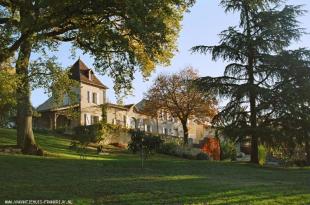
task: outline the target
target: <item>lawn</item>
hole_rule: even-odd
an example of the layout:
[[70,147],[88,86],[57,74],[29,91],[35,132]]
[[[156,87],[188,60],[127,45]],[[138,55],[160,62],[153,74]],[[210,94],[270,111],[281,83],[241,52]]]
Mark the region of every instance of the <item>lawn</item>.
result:
[[[186,160],[160,155],[152,156],[145,164],[145,168],[141,170],[139,156],[131,154],[124,150],[111,149],[109,155],[96,155],[95,151],[89,151],[85,160],[81,159],[76,152],[68,149],[70,141],[64,138],[40,134],[36,134],[38,144],[48,152],[48,156],[43,157],[16,155],[0,154],[0,204],[9,199],[45,199],[72,200],[73,204],[211,204],[310,204],[310,168],[262,168],[254,165],[228,162],[221,162]],[[0,144],[15,144],[15,130],[0,129]]]

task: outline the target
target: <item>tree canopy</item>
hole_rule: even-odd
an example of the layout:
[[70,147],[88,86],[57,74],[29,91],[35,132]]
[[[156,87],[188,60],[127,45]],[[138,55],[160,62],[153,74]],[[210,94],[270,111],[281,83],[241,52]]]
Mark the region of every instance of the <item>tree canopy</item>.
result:
[[[38,153],[32,130],[32,109],[30,101],[31,80],[29,67],[31,54],[35,52],[44,55],[47,51],[57,49],[62,42],[71,42],[73,48],[78,48],[94,57],[97,71],[110,74],[113,78],[115,83],[114,89],[118,94],[122,92],[126,94],[131,88],[131,82],[134,78],[134,72],[140,70],[145,77],[153,71],[156,64],[168,65],[176,49],[176,42],[183,14],[194,2],[194,0],[142,0],[136,1],[126,0],[122,1],[116,0],[95,0],[91,1],[79,0],[51,1],[47,0],[0,0],[0,64],[12,56],[17,56],[16,65],[16,73],[21,80],[17,90],[17,124],[18,146],[24,138],[24,153]],[[47,76],[41,73],[38,78]],[[54,70],[46,69],[47,73]]]
[[156,64],[169,65],[171,59],[176,49],[176,39],[181,26],[182,15],[194,1],[192,0],[172,0],[138,1],[96,0],[92,1],[76,0],[57,1],[39,0],[26,1],[0,0],[0,37],[1,41],[0,56],[0,62],[12,55],[20,48],[25,41],[31,41],[31,45],[32,51],[39,51],[51,49],[56,49],[61,42],[71,42],[75,48],[80,48],[85,52],[94,56],[97,70],[102,73],[108,72],[115,80],[115,88],[117,92],[131,88],[130,82],[133,78],[133,74],[136,70],[140,69],[145,77],[154,69]]
[[157,77],[153,85],[146,94],[146,110],[156,115],[160,109],[166,110],[174,117],[178,118],[181,122],[183,127],[184,139],[184,143],[187,144],[188,142],[188,131],[187,124],[189,119],[195,119],[199,121],[203,124],[210,122],[217,111],[217,103],[215,99],[211,93],[202,92],[195,87],[194,81],[199,77],[197,71],[189,67],[179,72],[170,75],[166,75],[162,74]]
[[298,40],[303,33],[303,29],[299,27],[298,21],[295,19],[300,15],[304,13],[300,6],[282,5],[282,1],[274,0],[257,0],[253,1],[239,0],[222,0],[221,5],[225,8],[226,12],[239,12],[240,16],[239,25],[227,29],[220,33],[220,40],[219,45],[213,46],[197,46],[192,48],[193,52],[207,53],[211,53],[213,60],[221,58],[229,63],[225,68],[224,75],[216,78],[208,77],[202,78],[199,83],[202,89],[213,89],[217,90],[220,96],[230,100],[217,117],[217,125],[223,128],[223,132],[233,137],[237,138],[251,137],[251,161],[258,164],[258,140],[268,132],[268,128],[262,123],[262,119],[268,116],[271,111],[271,103],[269,97],[273,91],[275,81],[280,78],[277,70],[281,67],[276,60],[283,50],[287,48],[293,40]]

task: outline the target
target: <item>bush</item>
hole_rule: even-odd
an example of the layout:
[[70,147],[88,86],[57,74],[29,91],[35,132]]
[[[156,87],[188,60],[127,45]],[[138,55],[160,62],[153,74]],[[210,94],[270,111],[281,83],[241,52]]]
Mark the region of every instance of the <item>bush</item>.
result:
[[190,159],[208,160],[209,158],[209,157],[206,153],[200,152],[202,151],[198,148],[194,148],[189,146],[182,146],[175,143],[165,143],[160,147],[159,152],[164,154],[171,155],[183,158]]
[[171,143],[163,143],[160,148],[159,151],[161,153],[171,155],[176,155],[176,150],[178,149],[179,145],[169,142]]
[[145,133],[144,131],[136,130],[131,130],[130,132],[131,136],[131,140],[129,144],[128,145],[128,149],[132,151],[134,153],[140,152],[143,148],[143,150],[145,153],[147,155],[159,150],[160,147],[163,142],[164,141],[160,139],[160,137],[152,135],[149,133]]
[[75,139],[82,143],[91,142],[97,142],[100,137],[100,133],[99,132],[101,128],[101,125],[99,124],[92,124],[94,125],[83,126],[79,126],[74,128],[75,135]]
[[267,152],[265,147],[263,145],[259,145],[258,148],[258,153],[259,163],[262,167],[266,162]]
[[200,152],[202,153],[197,154],[196,157],[197,160],[209,160],[209,155],[206,153]]
[[230,140],[225,140],[221,142],[221,160],[224,160],[229,159],[233,161],[235,161],[237,157],[237,154],[235,144]]
[[63,135],[65,133],[66,129],[67,128],[61,127],[63,128],[57,128],[53,131],[57,134]]
[[198,148],[194,148],[187,146],[184,147],[180,146],[178,150],[180,152],[178,156],[188,159],[196,159],[198,154],[202,153],[200,152],[202,151]]

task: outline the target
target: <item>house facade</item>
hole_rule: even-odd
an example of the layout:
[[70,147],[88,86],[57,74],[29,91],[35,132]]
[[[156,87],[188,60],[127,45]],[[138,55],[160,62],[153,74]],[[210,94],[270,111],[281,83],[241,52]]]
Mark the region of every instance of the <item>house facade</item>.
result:
[[[94,72],[90,69],[79,59],[70,69],[70,78],[77,81],[79,85],[72,87],[72,91],[76,94],[77,98],[77,102],[70,102],[70,98],[66,95],[63,100],[60,104],[56,104],[53,100],[53,96],[39,106],[35,109],[41,114],[40,118],[36,119],[35,124],[37,128],[49,129],[66,128],[72,128],[81,125],[88,125],[93,124],[100,121],[102,116],[101,105],[106,103],[106,91],[108,87],[101,83],[101,81],[95,76]],[[79,113],[78,116],[70,116],[69,109],[71,112]]]
[[[183,130],[180,121],[172,116],[164,110],[159,110],[157,117],[153,117],[143,112],[143,109],[145,101],[143,100],[136,104],[120,105],[108,103],[106,99],[106,90],[109,88],[103,84],[96,76],[92,70],[90,69],[79,59],[70,69],[71,78],[78,82],[78,86],[71,88],[77,94],[77,101],[72,103],[68,97],[64,97],[62,104],[57,106],[53,103],[53,97],[50,98],[38,107],[37,110],[40,114],[40,117],[35,119],[35,123],[34,124],[36,128],[47,129],[67,128],[71,129],[77,126],[94,124],[98,122],[102,119],[103,110],[106,111],[107,123],[119,125],[125,128],[139,129],[150,133],[167,135],[168,136],[183,137]],[[212,134],[207,125],[196,120],[189,120],[188,123],[190,140],[194,143],[198,143],[202,139]],[[70,116],[72,112],[77,114],[79,116]],[[104,104],[105,109],[102,110]]]

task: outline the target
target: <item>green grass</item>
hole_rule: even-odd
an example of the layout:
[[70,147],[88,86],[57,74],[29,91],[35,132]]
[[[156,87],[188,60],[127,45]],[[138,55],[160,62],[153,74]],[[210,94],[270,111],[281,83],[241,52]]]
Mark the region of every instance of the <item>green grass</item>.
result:
[[[63,199],[72,200],[74,204],[212,204],[310,204],[310,168],[262,168],[254,165],[238,163],[184,160],[162,155],[157,155],[146,161],[144,170],[140,168],[139,157],[113,148],[109,155],[96,155],[94,151],[89,151],[86,160],[80,159],[76,152],[68,149],[70,141],[66,139],[47,135],[36,134],[38,144],[48,152],[48,156],[43,157],[0,154],[0,205],[6,199]],[[15,130],[0,129],[0,144],[15,144]]]

